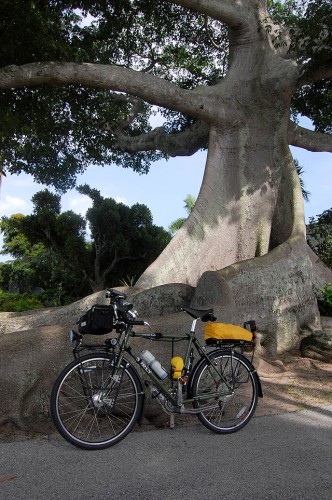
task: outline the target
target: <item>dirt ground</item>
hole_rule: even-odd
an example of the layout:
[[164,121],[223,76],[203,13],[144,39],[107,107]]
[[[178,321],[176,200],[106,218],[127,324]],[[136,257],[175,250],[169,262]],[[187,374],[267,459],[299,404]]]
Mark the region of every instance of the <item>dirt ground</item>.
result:
[[[305,409],[313,409],[332,404],[332,364],[293,355],[280,356],[277,360],[266,360],[256,357],[254,363],[261,380],[264,397],[259,400],[255,416],[260,416],[298,411]],[[0,426],[0,442],[6,442],[36,439],[46,439],[57,435],[52,425],[40,432],[22,432],[10,424]],[[165,413],[148,419],[144,417],[141,427],[137,427],[138,432],[142,432],[157,428],[169,426],[169,418]],[[198,422],[195,416],[181,415],[175,415],[175,424],[180,426],[196,424]]]
[[332,363],[327,363],[298,356],[288,355],[275,361],[269,362],[260,359],[256,366],[261,379],[264,396],[260,401],[256,411],[256,415],[264,415],[303,410],[304,409],[312,409],[332,404]]

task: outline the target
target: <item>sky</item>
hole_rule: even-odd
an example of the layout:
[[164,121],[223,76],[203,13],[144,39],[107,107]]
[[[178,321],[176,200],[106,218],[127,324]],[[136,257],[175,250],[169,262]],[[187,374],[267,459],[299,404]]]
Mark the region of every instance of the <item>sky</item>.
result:
[[[90,166],[84,174],[78,176],[77,181],[78,185],[86,183],[99,190],[104,197],[111,197],[130,206],[136,203],[146,204],[151,211],[154,224],[168,229],[171,222],[180,217],[185,217],[184,200],[188,194],[197,197],[203,177],[206,156],[206,152],[199,152],[192,157],[179,157],[168,160],[159,161],[153,164],[148,174],[139,175],[131,170],[112,165],[105,167]],[[291,148],[294,156],[298,160],[304,171],[303,177],[306,189],[310,192],[309,202],[305,204],[306,221],[332,207],[332,156],[328,153],[313,153],[297,148]],[[8,174],[3,179],[0,194],[0,216],[9,216],[15,213],[30,214],[32,210],[31,198],[36,192],[49,187],[34,182],[33,178],[27,174],[13,175]],[[91,203],[90,198],[80,194],[74,189],[62,196],[61,203],[62,211],[71,210],[84,215]],[[8,260],[9,256],[0,256],[0,261]],[[0,248],[3,241],[0,237]]]

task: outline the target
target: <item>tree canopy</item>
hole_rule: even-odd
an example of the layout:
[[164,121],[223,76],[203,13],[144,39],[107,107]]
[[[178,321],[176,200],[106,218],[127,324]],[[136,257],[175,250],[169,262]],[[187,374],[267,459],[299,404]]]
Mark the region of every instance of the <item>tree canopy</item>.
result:
[[308,228],[308,242],[310,246],[325,264],[332,270],[332,207],[331,209],[326,210],[321,214],[310,218]]
[[[106,0],[51,0],[43,2],[36,0],[2,0],[0,8],[0,41],[1,45],[0,106],[2,119],[0,126],[0,149],[3,168],[11,172],[28,171],[40,182],[50,183],[63,190],[75,184],[75,175],[92,163],[107,164],[113,162],[146,173],[151,162],[162,156],[188,155],[207,145],[208,128],[184,103],[180,106],[163,96],[171,83],[181,89],[178,98],[199,85],[212,86],[227,74],[229,44],[226,25],[233,15],[231,2],[227,0],[218,15],[213,3],[198,5],[196,1]],[[293,57],[302,65],[301,75],[302,83],[292,98],[292,113],[295,118],[300,113],[311,118],[318,133],[331,132],[331,37],[332,7],[329,1],[268,1],[270,17],[261,20],[260,29],[270,32],[272,42]],[[306,147],[312,150],[331,150],[331,139],[314,136],[290,122],[289,143]],[[164,126],[151,130],[149,115],[155,111],[152,105],[166,106],[159,109],[164,119]],[[107,83],[97,75],[99,65],[108,65],[114,74]],[[151,87],[155,77],[163,78],[164,88],[154,93]],[[126,83],[128,69],[136,72],[127,79],[135,78],[131,85]],[[146,86],[146,92],[137,92],[139,82]],[[51,65],[39,64],[47,61],[57,61]]]
[[[129,207],[110,198],[103,198],[99,192],[85,185],[78,188],[80,192],[92,197],[93,203],[85,218],[71,211],[61,212],[61,196],[44,189],[33,196],[33,214],[26,216],[19,214],[1,218],[0,229],[4,236],[4,247],[2,253],[11,255],[14,260],[0,266],[1,286],[7,290],[12,282],[22,292],[31,291],[35,288],[62,290],[72,297],[79,297],[93,291],[102,290],[106,285],[115,286],[138,277],[144,270],[162,251],[170,239],[170,235],[164,229],[154,225],[150,210],[145,205],[137,204]],[[86,238],[86,225],[90,228],[90,240]]]

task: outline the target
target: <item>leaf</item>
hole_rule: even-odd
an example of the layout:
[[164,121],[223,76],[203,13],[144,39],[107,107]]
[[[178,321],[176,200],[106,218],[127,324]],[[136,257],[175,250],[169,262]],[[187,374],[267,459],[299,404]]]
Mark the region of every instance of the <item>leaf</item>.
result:
[[2,482],[14,479],[18,476],[15,475],[10,475],[0,478],[0,482]]

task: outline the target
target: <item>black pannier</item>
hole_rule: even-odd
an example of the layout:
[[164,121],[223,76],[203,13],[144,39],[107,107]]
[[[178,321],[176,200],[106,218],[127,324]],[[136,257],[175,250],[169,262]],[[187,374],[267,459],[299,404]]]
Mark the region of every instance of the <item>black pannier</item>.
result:
[[113,327],[114,315],[114,311],[113,306],[109,305],[100,305],[96,304],[90,309],[82,316],[80,318],[77,323],[78,325],[78,331],[82,334],[103,335],[112,331]]

